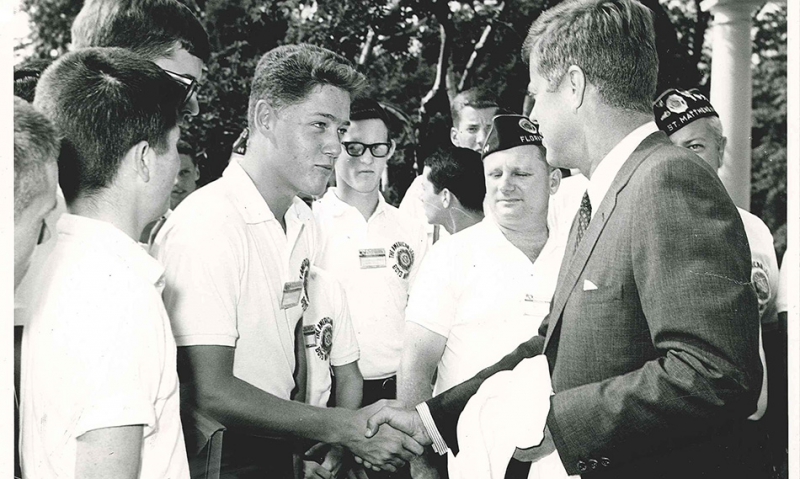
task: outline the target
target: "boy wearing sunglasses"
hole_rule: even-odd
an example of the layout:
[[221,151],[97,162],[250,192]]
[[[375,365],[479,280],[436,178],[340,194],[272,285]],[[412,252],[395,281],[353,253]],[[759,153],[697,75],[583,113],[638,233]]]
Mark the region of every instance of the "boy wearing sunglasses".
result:
[[359,366],[364,377],[363,405],[368,405],[378,400],[395,398],[395,377],[401,354],[404,313],[409,290],[426,250],[426,234],[421,224],[385,202],[379,187],[388,162],[395,150],[395,144],[389,136],[388,117],[384,109],[373,99],[359,99],[352,103],[350,111],[351,124],[342,137],[343,149],[335,163],[336,186],[329,189],[321,199],[314,203],[314,214],[320,229],[323,247],[318,258],[318,265],[334,274],[345,289],[353,323],[361,351]]

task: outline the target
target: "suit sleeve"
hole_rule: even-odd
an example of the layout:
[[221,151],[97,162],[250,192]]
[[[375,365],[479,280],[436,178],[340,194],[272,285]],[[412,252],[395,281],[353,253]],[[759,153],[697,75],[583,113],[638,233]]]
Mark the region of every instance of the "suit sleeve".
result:
[[631,372],[556,393],[551,399],[551,408],[547,423],[568,474],[579,474],[576,464],[589,458],[610,458],[615,466],[691,443],[745,418],[755,410],[762,375],[758,352],[758,312],[756,296],[749,283],[749,248],[739,216],[723,187],[710,170],[693,158],[681,157],[665,161],[647,160],[627,187],[630,222],[630,259],[639,304],[625,304],[626,308],[641,308],[657,357]]

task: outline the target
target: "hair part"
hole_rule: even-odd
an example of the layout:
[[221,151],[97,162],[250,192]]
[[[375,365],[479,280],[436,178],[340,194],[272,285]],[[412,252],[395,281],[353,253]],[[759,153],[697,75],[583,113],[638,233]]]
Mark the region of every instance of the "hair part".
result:
[[484,198],[486,194],[486,188],[483,167],[480,154],[471,149],[456,147],[452,147],[444,149],[438,149],[425,160],[425,165],[431,169],[428,178],[438,195],[445,187],[454,195],[465,208],[473,212],[482,212]]
[[274,109],[280,109],[293,104],[302,103],[317,86],[329,85],[343,90],[349,93],[351,98],[359,95],[366,85],[365,77],[354,68],[351,62],[342,56],[324,48],[307,44],[279,46],[269,51],[262,56],[256,68],[251,86],[248,113],[248,124],[251,130],[255,127],[254,121],[255,107],[259,100],[266,100]]
[[83,7],[74,21],[72,27],[72,42],[75,49],[91,47],[117,47],[129,49],[151,60],[171,55],[178,45],[206,63],[210,56],[210,45],[207,33],[201,23],[188,7],[175,0],[86,0]]
[[569,67],[576,64],[583,71],[587,81],[595,87],[606,104],[619,109],[652,113],[652,100],[656,91],[658,64],[652,11],[635,0],[567,0],[544,12],[532,24],[522,50],[523,59],[527,64],[531,58],[539,74],[548,81],[550,91],[556,91]]
[[21,98],[14,96],[14,220],[44,191],[47,166],[56,164],[59,151],[59,140],[55,130],[49,120],[29,103]]
[[492,93],[484,89],[476,87],[463,91],[454,97],[451,103],[451,114],[453,125],[457,127],[460,121],[461,112],[467,107],[471,107],[475,109],[495,108],[499,108],[497,97]]
[[62,138],[62,149],[59,158],[59,181],[68,205],[78,196],[89,196],[111,184],[126,153],[139,142],[145,141],[159,153],[165,150],[169,133],[177,124],[180,106],[185,94],[184,88],[174,82],[155,64],[130,51],[119,48],[89,48],[68,53],[56,61],[44,73],[37,87],[35,105],[50,120]]

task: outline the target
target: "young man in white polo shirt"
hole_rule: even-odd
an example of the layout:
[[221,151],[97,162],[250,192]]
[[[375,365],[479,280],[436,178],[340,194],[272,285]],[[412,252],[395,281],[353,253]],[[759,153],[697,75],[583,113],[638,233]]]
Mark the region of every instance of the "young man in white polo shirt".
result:
[[185,400],[228,427],[223,446],[223,470],[236,470],[240,477],[258,476],[287,477],[292,474],[292,444],[285,440],[268,440],[263,437],[300,438],[345,445],[371,464],[400,464],[411,455],[402,445],[421,451],[416,443],[386,429],[378,442],[364,439],[364,418],[348,410],[315,408],[292,400],[296,373],[301,381],[306,372],[296,364],[295,331],[309,303],[306,281],[318,247],[312,212],[296,195],[322,193],[341,149],[340,136],[349,124],[350,96],[361,89],[364,81],[347,60],[327,50],[309,45],[289,45],[270,50],[260,60],[253,77],[248,115],[249,136],[245,155],[229,165],[221,178],[189,196],[168,219],[154,242],[152,251],[165,265],[167,281],[164,297],[178,345],[178,360],[182,383],[187,386]]
[[344,287],[361,351],[359,366],[364,377],[364,404],[371,404],[381,399],[395,399],[395,377],[401,355],[404,314],[409,287],[413,281],[426,250],[425,232],[421,224],[385,202],[379,188],[381,176],[396,146],[389,136],[388,119],[384,110],[375,100],[360,99],[353,102],[350,111],[351,124],[342,141],[344,147],[336,162],[336,187],[329,189],[323,198],[314,203],[314,214],[319,224],[323,247],[318,257],[318,265],[333,274]]
[[172,331],[160,294],[163,287],[163,268],[135,242],[145,225],[166,211],[172,182],[179,164],[176,146],[179,136],[178,113],[187,91],[155,65],[134,53],[120,49],[85,49],[62,56],[41,76],[34,104],[52,121],[64,141],[60,158],[60,181],[70,213],[62,215],[47,272],[32,278],[39,295],[23,333],[21,431],[22,470],[25,477],[156,477],[189,478],[189,472],[179,413],[179,388]]

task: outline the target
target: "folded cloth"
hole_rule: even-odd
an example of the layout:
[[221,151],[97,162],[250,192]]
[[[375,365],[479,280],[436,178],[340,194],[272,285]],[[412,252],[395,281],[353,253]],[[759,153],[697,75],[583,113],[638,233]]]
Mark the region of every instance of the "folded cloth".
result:
[[[457,430],[460,453],[448,462],[450,477],[454,479],[468,479],[503,478],[510,459],[517,447],[525,449],[541,444],[544,437],[544,430],[550,405],[549,398],[553,393],[547,360],[543,354],[522,361],[511,371],[502,371],[486,380],[475,395],[470,399],[460,417]],[[528,479],[562,479],[568,477],[556,451],[532,465]]]

